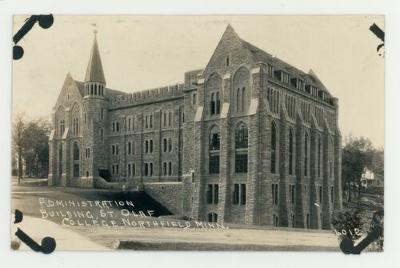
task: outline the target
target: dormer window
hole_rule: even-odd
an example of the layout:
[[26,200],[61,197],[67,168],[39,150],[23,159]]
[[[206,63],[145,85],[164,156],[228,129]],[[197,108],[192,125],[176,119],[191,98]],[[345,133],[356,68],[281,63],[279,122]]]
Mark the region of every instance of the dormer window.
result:
[[323,91],[321,90],[319,90],[318,93],[318,97],[323,100],[325,99],[325,95]]
[[305,91],[308,93],[311,93],[311,85],[306,85],[305,87]]
[[267,72],[268,76],[272,77],[273,75],[273,66],[270,64],[268,64],[267,67]]
[[281,74],[281,82],[286,83],[284,84],[289,84],[289,79],[290,81],[289,76],[290,75],[286,73],[282,71]]
[[304,90],[304,81],[300,79],[297,79],[297,84],[296,88],[300,90]]

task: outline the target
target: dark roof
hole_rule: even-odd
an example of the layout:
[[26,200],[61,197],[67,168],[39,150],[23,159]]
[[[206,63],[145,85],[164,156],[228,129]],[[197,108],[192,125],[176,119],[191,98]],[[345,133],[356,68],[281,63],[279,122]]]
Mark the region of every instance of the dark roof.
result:
[[79,91],[82,97],[83,95],[84,97],[84,83],[80,81],[74,80],[76,85],[77,85]]
[[85,78],[84,82],[100,82],[105,84],[105,79],[100,55],[96,37],[95,37],[92,48],[89,61],[86,72]]
[[257,47],[242,39],[240,39],[244,47],[250,51],[253,56],[255,61],[264,63],[269,64],[273,66],[275,71],[281,70],[289,73],[292,78],[299,78],[303,80],[307,84],[313,85],[319,89],[324,91],[329,94],[328,90],[325,87],[312,70],[308,74],[287,63],[277,58]]

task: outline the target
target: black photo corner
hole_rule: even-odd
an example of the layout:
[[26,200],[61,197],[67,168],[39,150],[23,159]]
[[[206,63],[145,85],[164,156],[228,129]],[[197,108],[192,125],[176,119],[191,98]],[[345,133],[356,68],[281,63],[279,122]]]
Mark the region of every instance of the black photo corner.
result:
[[28,18],[23,25],[13,37],[14,46],[13,47],[13,58],[14,60],[18,60],[22,58],[24,54],[24,50],[22,46],[18,45],[19,41],[25,36],[26,36],[36,23],[37,22],[41,28],[46,29],[50,28],[53,24],[54,22],[54,18],[52,14],[47,14],[49,15],[33,15]]

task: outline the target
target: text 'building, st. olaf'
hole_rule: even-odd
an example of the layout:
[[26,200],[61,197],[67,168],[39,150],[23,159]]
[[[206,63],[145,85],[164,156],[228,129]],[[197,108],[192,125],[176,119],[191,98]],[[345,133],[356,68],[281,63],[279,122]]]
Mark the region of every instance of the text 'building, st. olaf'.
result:
[[143,190],[175,214],[188,218],[212,222],[283,226],[301,228],[329,228],[332,210],[342,209],[341,176],[341,135],[337,126],[338,116],[338,99],[332,96],[313,72],[305,73],[241,39],[229,24],[205,69],[185,72],[184,83],[127,94],[107,87],[97,42],[95,37],[84,81],[76,81],[68,73],[54,108],[52,119],[53,127],[50,137],[50,158],[49,185]]

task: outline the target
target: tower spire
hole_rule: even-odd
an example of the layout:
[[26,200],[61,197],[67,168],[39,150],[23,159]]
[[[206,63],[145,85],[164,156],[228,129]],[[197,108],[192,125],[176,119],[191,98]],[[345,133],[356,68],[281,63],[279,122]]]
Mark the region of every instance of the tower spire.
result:
[[85,78],[85,82],[99,82],[105,84],[105,79],[102,64],[98,46],[97,39],[97,30],[94,30],[94,39],[89,61],[86,72]]

